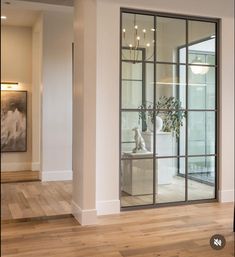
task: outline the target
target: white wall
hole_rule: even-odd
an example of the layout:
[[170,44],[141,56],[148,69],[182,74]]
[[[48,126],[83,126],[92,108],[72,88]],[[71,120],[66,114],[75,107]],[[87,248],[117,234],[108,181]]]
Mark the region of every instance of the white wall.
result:
[[32,154],[32,86],[32,29],[29,27],[7,26],[1,26],[1,81],[8,82],[19,82],[20,86],[18,90],[25,90],[28,92],[27,111],[27,152],[17,153],[1,153],[1,171],[8,171],[31,170]]
[[173,1],[167,0],[148,0],[144,1],[138,0],[134,1],[128,0],[99,0],[97,7],[97,80],[96,139],[96,197],[98,214],[104,214],[118,212],[120,207],[119,200],[119,94],[119,51],[120,7],[124,7],[135,8],[173,13],[221,18],[221,74],[220,93],[221,97],[220,110],[221,115],[220,142],[220,197],[221,201],[232,201],[234,193],[234,114],[234,53],[234,18],[233,14],[234,6],[233,0],[226,0],[222,2],[221,0],[177,0]]
[[72,179],[72,53],[73,31],[73,16],[72,12],[68,13],[45,11],[43,14],[43,41],[42,64],[42,150],[42,172],[41,174],[42,180],[61,180]]

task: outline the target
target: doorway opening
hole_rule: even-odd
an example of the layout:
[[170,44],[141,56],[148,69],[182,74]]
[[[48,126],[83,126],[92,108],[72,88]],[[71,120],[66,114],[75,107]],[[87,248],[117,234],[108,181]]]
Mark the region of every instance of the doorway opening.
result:
[[[1,216],[2,222],[23,221],[36,218],[51,218],[71,216],[72,210],[71,206],[72,190],[72,68],[73,17],[73,5],[65,6],[63,1],[54,1],[58,4],[39,3],[32,1],[27,2],[14,1],[7,3],[1,3],[1,11],[5,18],[1,23],[1,88],[1,92],[2,107],[1,119],[2,125],[8,133],[2,133],[1,158],[1,185],[2,209]],[[14,86],[3,88],[2,85],[13,82]]]

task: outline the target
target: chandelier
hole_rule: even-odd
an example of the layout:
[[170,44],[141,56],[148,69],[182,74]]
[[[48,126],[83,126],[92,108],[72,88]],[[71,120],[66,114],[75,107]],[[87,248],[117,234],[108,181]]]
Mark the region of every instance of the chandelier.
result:
[[135,63],[142,61],[147,61],[152,59],[154,55],[154,47],[155,43],[154,38],[155,29],[153,28],[149,28],[145,27],[142,25],[137,23],[136,16],[136,14],[134,14],[133,25],[130,24],[130,26],[122,29],[122,56],[123,60],[129,60]]

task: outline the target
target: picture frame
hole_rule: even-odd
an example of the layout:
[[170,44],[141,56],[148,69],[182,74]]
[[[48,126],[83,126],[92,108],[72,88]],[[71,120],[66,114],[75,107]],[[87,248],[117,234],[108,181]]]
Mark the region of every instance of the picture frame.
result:
[[18,152],[27,152],[27,91],[11,90],[1,90],[1,153]]

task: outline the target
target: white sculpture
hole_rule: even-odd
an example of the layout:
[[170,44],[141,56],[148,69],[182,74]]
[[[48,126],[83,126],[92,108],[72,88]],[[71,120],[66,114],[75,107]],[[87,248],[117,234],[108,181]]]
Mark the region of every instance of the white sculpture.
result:
[[140,129],[137,127],[136,127],[132,129],[135,133],[134,137],[136,145],[136,147],[131,151],[134,153],[143,152],[141,153],[146,152],[147,152],[146,145],[145,147],[145,142],[140,132]]

